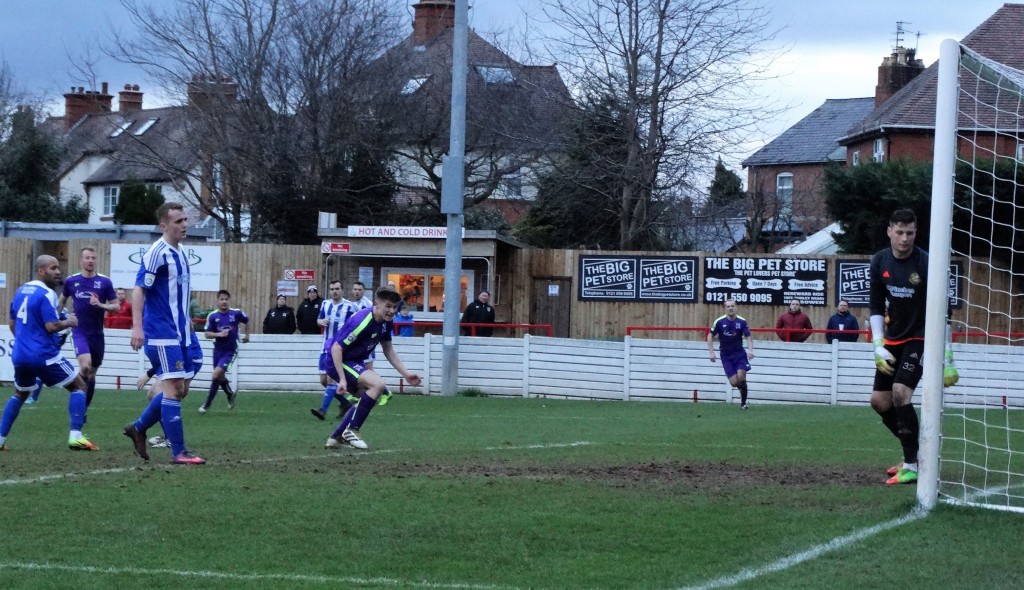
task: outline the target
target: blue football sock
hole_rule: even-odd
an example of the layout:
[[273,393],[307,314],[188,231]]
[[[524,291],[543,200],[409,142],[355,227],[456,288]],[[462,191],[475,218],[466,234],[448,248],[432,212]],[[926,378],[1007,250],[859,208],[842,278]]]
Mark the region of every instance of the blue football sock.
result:
[[322,404],[320,410],[321,414],[326,414],[330,405],[331,401],[335,397],[337,390],[337,384],[328,384],[325,389],[322,400]]
[[70,421],[70,430],[75,431],[80,431],[84,423],[86,410],[86,395],[84,391],[80,390],[71,391],[68,400],[68,410]]
[[17,395],[13,395],[7,402],[4,407],[2,417],[0,420],[0,436],[6,437],[9,433],[24,403]]
[[37,378],[36,381],[35,386],[29,396],[34,402],[38,400],[40,394],[43,387],[42,380]]
[[360,429],[371,411],[376,404],[376,400],[367,395],[364,391],[354,409],[354,413],[349,428],[356,430]]
[[134,424],[135,427],[139,432],[144,433],[153,425],[161,421],[161,412],[163,397],[163,392],[160,392],[151,400],[138,419]]
[[161,408],[161,423],[167,439],[171,445],[172,456],[176,456],[182,453],[186,450],[184,440],[183,425],[181,415],[181,401],[166,398],[162,401]]

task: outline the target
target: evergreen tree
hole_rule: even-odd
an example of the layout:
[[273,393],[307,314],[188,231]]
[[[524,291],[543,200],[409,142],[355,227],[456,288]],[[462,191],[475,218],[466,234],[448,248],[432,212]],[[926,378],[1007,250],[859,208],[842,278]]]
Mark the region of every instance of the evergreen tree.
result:
[[159,222],[156,217],[156,210],[166,201],[158,190],[135,180],[128,180],[122,186],[118,201],[114,211],[114,221],[123,224],[155,225]]
[[714,179],[708,188],[709,194],[705,209],[709,212],[717,211],[741,200],[745,197],[743,190],[741,178],[734,172],[725,167],[720,157],[714,169]]

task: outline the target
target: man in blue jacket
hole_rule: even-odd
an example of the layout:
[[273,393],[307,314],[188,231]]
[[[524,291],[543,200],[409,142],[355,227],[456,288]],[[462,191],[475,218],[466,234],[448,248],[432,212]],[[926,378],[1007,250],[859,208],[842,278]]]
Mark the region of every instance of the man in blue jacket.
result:
[[[835,340],[842,342],[856,342],[859,338],[859,323],[856,317],[849,312],[849,303],[845,300],[840,300],[837,307],[837,312],[829,320],[826,329],[830,331],[826,333],[826,340],[830,344]],[[838,330],[843,332],[832,332]]]

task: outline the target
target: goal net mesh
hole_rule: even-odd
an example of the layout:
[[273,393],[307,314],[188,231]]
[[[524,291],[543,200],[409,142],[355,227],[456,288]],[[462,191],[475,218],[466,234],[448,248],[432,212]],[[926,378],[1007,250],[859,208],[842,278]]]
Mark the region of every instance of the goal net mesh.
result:
[[1024,512],[1024,348],[1024,139],[1024,73],[961,48],[957,97],[957,148],[953,205],[950,290],[955,361],[962,379],[944,392],[940,460],[939,497],[944,501]]

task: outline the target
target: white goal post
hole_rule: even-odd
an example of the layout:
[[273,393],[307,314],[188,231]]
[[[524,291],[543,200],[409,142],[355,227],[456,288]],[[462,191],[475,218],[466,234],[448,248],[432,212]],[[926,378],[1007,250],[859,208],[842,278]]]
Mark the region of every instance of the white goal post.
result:
[[[930,228],[926,331],[923,365],[918,501],[921,508],[930,509],[939,501],[1004,510],[1024,512],[1024,395],[1007,400],[1006,391],[1017,391],[1024,375],[1024,147],[1024,73],[984,57],[949,39],[942,43],[938,69]],[[960,288],[952,330],[961,336],[953,348],[962,381],[969,380],[977,394],[966,394],[967,388],[943,388],[943,369],[949,293],[951,260],[958,264]],[[1001,360],[1004,372],[970,371],[972,357]]]

